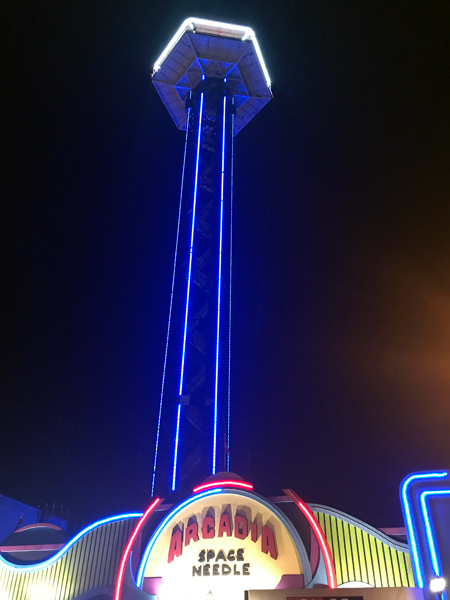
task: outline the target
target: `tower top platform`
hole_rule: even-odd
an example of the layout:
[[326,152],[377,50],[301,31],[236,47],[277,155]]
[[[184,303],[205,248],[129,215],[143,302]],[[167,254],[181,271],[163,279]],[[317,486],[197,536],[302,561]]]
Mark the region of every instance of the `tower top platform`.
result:
[[195,18],[188,18],[183,23],[155,63],[153,73],[153,83],[178,128],[186,129],[187,113],[185,106],[190,90],[194,89],[204,75],[208,77],[226,78],[227,85],[234,98],[236,113],[234,124],[234,136],[238,133],[263,107],[272,97],[270,78],[260,48],[253,30],[248,27]]

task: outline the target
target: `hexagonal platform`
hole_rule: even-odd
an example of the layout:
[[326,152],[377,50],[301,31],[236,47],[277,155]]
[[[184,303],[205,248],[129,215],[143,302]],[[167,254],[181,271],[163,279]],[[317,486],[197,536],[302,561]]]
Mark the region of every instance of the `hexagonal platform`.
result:
[[236,109],[234,136],[238,133],[263,107],[272,97],[270,79],[255,34],[251,28],[193,18],[185,20],[155,64],[153,74],[153,83],[178,128],[186,129],[187,115],[185,103],[191,89],[195,88],[203,74],[208,77],[226,78],[228,87],[234,96]]

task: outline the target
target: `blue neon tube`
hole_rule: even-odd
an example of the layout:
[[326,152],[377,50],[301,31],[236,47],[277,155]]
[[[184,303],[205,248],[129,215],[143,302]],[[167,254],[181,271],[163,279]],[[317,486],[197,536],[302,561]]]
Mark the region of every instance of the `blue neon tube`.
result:
[[181,404],[178,404],[177,416],[176,431],[175,441],[174,456],[173,468],[172,479],[172,491],[176,490],[176,485],[177,463],[178,456],[179,436],[180,424],[181,408]]
[[[230,435],[231,413],[231,333],[232,311],[232,259],[233,207],[233,172],[234,150],[234,113],[231,116],[231,178],[230,185],[230,269],[229,292],[229,310],[228,343],[228,383],[227,400],[228,402],[227,413],[227,471],[230,471]],[[234,97],[232,101],[234,105]]]
[[213,447],[212,473],[216,474],[217,448],[217,432],[218,410],[218,394],[219,372],[219,357],[220,335],[221,299],[222,267],[223,237],[223,223],[224,201],[225,156],[225,143],[226,121],[226,94],[223,100],[222,146],[221,181],[220,216],[219,249],[218,278],[217,322],[216,327],[216,353],[215,376],[214,403]]
[[0,563],[9,570],[18,571],[24,573],[39,571],[49,567],[58,561],[79,539],[94,529],[106,524],[117,521],[122,520],[142,517],[143,513],[127,513],[103,519],[92,524],[85,528],[74,537],[62,548],[54,555],[46,560],[37,564],[25,565],[18,565],[11,563],[2,557],[0,555]]
[[181,185],[178,216],[175,250],[173,267],[171,293],[170,300],[169,315],[167,328],[166,341],[161,390],[157,425],[157,429],[152,480],[151,491],[151,498],[154,494],[157,461],[158,453],[162,412],[165,381],[168,353],[168,347],[170,334],[172,311],[173,306],[174,290],[177,259],[180,228],[183,191],[187,148],[189,128],[190,114],[191,109],[189,107],[188,112],[184,152]]
[[185,507],[199,499],[222,492],[222,488],[215,488],[191,497],[180,504],[169,513],[163,520],[153,534],[145,550],[137,573],[136,582],[137,586],[141,588],[143,580],[145,568],[151,551],[164,528],[176,514],[177,514]]
[[421,509],[424,520],[427,537],[430,553],[431,560],[434,570],[436,576],[441,577],[442,575],[442,571],[435,542],[435,535],[432,524],[431,517],[429,513],[427,499],[431,496],[450,496],[450,489],[445,490],[431,490],[422,492],[420,496]]
[[411,510],[410,501],[408,497],[409,488],[414,481],[421,480],[426,480],[445,477],[449,474],[445,471],[441,472],[436,472],[416,473],[406,478],[401,485],[401,499],[406,519],[405,520],[411,547],[413,569],[416,579],[418,587],[423,589],[424,585],[424,578],[422,572],[417,541],[417,536],[413,514]]
[[[201,143],[202,121],[204,93],[202,92],[200,98],[199,122],[198,131],[196,161],[193,202],[191,230],[187,288],[183,339],[181,368],[179,390],[179,394],[181,397],[183,390],[184,376],[186,347],[188,323],[190,294],[192,273],[193,251],[195,232],[195,223],[197,200],[198,185],[199,163]],[[178,409],[176,433],[175,438],[173,467],[172,478],[172,491],[174,491],[176,486],[177,465],[180,427],[180,418],[181,406],[179,403]]]
[[200,100],[199,123],[198,132],[195,175],[193,201],[191,232],[189,258],[188,275],[184,326],[182,356],[179,391],[181,397],[183,390],[185,361],[188,321],[189,310],[190,292],[192,272],[193,253],[195,230],[195,221],[197,201],[198,185],[199,162],[201,143],[202,122],[203,104],[204,93],[202,91]]

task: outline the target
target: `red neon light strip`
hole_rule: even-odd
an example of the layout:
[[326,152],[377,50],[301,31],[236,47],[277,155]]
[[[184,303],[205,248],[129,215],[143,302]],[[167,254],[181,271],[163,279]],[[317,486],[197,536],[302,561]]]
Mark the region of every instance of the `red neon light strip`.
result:
[[253,485],[249,483],[238,481],[226,480],[228,481],[217,481],[204,484],[200,485],[193,489],[193,492],[196,493],[205,490],[217,487],[236,487],[251,490],[253,489]]
[[161,501],[158,497],[149,507],[137,524],[132,534],[123,554],[120,565],[117,580],[114,598],[114,600],[120,600],[122,593],[122,588],[125,569],[131,550],[136,538],[143,526],[149,516]]
[[310,509],[298,496],[293,490],[287,489],[288,490],[283,490],[298,506],[308,521],[316,536],[324,558],[328,584],[330,589],[337,589],[337,583],[334,563],[329,546],[322,529]]

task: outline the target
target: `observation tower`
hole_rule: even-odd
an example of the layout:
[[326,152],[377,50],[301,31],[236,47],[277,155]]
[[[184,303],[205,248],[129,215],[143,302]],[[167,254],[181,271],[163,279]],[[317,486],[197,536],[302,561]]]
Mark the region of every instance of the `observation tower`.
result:
[[185,20],[154,65],[152,80],[175,125],[186,132],[167,333],[157,428],[151,492],[173,490],[187,491],[206,476],[230,469],[230,427],[231,409],[230,386],[231,340],[233,173],[233,138],[263,107],[271,98],[271,83],[255,34],[251,28],[190,17]]

